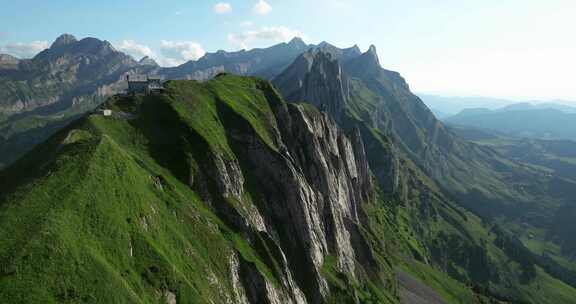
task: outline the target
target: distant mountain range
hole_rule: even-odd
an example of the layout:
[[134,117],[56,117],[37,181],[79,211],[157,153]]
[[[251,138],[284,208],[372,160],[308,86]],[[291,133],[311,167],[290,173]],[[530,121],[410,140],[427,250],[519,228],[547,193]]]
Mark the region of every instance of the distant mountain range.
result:
[[516,161],[546,168],[561,176],[569,179],[576,180],[576,141],[568,140],[553,140],[522,138],[518,138],[510,137],[498,132],[485,129],[478,129],[473,127],[459,126],[454,126],[450,129],[463,138],[495,149],[507,157]]
[[48,49],[43,51],[32,59],[19,60],[9,56],[2,56],[0,63],[0,126],[0,167],[12,162],[37,143],[41,142],[59,128],[100,104],[109,96],[121,91],[124,87],[123,78],[126,73],[145,73],[152,68],[146,65],[141,65],[129,56],[114,49],[110,43],[93,38],[78,40],[70,35],[62,35]]
[[417,94],[434,113],[438,118],[443,119],[457,114],[464,110],[480,108],[484,109],[495,110],[514,105],[521,107],[544,108],[548,108],[564,110],[572,108],[571,104],[576,105],[576,102],[561,100],[540,101],[520,102],[508,99],[484,97],[453,97],[425,94]]
[[256,49],[248,51],[208,53],[198,61],[191,61],[174,68],[161,68],[151,58],[142,58],[139,62],[127,55],[114,49],[109,42],[93,38],[86,38],[79,40],[67,33],[56,39],[50,48],[40,53],[32,59],[20,60],[8,55],[0,55],[0,167],[11,163],[36,144],[44,140],[56,130],[83,113],[91,110],[110,96],[126,89],[125,74],[147,74],[160,76],[166,79],[194,79],[205,80],[225,71],[241,75],[252,75],[271,78],[280,72],[300,54],[310,48],[321,48],[327,45],[311,46],[297,38],[288,43],[283,43],[267,49]]
[[444,121],[449,124],[489,130],[497,132],[505,135],[519,138],[554,139],[569,139],[576,140],[576,108],[560,104],[546,103],[540,104],[520,103],[493,110],[485,109],[487,108],[465,109],[456,115],[445,118]]

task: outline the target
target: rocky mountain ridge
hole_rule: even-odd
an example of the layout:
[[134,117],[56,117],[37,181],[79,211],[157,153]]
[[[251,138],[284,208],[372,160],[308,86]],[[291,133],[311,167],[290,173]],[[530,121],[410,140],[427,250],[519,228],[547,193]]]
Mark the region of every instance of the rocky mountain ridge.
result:
[[[411,93],[405,81],[398,73],[385,70],[380,67],[375,48],[371,47],[365,54],[346,60],[338,60],[320,52],[303,54],[282,74],[275,78],[274,83],[289,102],[301,102],[300,96],[308,96],[305,101],[326,110],[346,129],[359,128],[367,147],[367,157],[381,187],[402,201],[420,210],[450,208],[455,203],[472,211],[486,222],[500,222],[511,227],[521,223],[516,221],[521,217],[522,225],[543,228],[551,233],[557,229],[553,224],[557,212],[570,206],[570,196],[559,195],[557,186],[574,187],[574,181],[564,180],[532,167],[511,161],[488,147],[476,145],[460,138],[438,121],[420,99]],[[438,235],[422,233],[419,238],[422,242],[433,241],[423,246],[433,248],[430,259],[434,260],[441,256],[451,256],[448,260],[453,262],[459,260],[451,249],[436,246],[447,235],[443,232]],[[463,267],[471,276],[471,281],[498,281],[494,273],[475,278],[479,270],[467,264],[453,267]],[[541,261],[537,250],[532,259],[530,253],[522,254],[522,258],[517,260],[526,267],[524,271],[532,275],[534,271],[528,260]],[[440,214],[439,218],[457,231],[472,223],[455,224],[461,220]],[[482,244],[485,240],[468,246],[479,248],[483,255],[488,256],[491,249]],[[466,234],[449,236],[455,243],[471,238]],[[529,252],[520,241],[510,241],[520,246],[519,252]],[[545,262],[538,262],[543,267],[562,277]],[[419,226],[412,227],[417,231],[429,229],[426,224]],[[324,76],[327,69],[339,77],[333,78]],[[421,221],[422,214],[415,213],[413,221]],[[413,197],[414,187],[420,192],[417,197]],[[489,264],[497,261],[483,258]],[[495,294],[504,294],[494,287]],[[536,213],[542,216],[537,218],[533,217]],[[343,86],[341,79],[346,79]],[[449,267],[444,270],[450,272]]]

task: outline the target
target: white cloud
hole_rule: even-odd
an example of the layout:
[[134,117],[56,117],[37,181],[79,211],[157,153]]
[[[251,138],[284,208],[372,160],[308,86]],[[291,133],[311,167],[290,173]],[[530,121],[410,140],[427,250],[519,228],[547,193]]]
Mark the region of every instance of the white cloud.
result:
[[255,24],[253,22],[249,20],[246,20],[240,23],[240,25],[241,27],[246,28],[251,27]]
[[160,65],[165,66],[174,66],[179,65],[187,61],[192,60],[196,60],[202,57],[206,53],[200,44],[195,42],[189,41],[168,41],[164,40],[161,41],[160,50],[162,57],[158,59]]
[[254,13],[261,15],[265,15],[269,13],[272,9],[272,6],[265,0],[258,0],[258,2],[254,5],[253,9]]
[[248,30],[241,33],[228,35],[229,42],[239,47],[246,49],[251,45],[255,43],[262,42],[287,42],[295,37],[306,37],[303,33],[290,29],[286,27],[281,26],[279,27],[263,27],[257,30]]
[[162,40],[160,44],[159,52],[156,52],[148,46],[140,44],[133,40],[124,40],[118,47],[119,50],[128,54],[137,59],[141,59],[142,57],[147,56],[155,60],[160,66],[171,67],[180,65],[190,60],[196,60],[203,56],[205,52],[200,44],[192,41],[172,41]]
[[121,44],[118,47],[119,50],[128,54],[139,60],[140,59],[146,56],[153,58],[155,55],[151,48],[145,45],[138,44],[136,41],[132,40],[123,40]]
[[33,57],[40,52],[45,49],[49,47],[48,41],[35,41],[28,43],[18,43],[8,44],[0,47],[0,53],[6,53],[15,56],[19,58],[29,58]]
[[215,13],[220,14],[224,14],[229,13],[232,11],[232,7],[231,4],[222,2],[215,4],[213,8],[213,9]]

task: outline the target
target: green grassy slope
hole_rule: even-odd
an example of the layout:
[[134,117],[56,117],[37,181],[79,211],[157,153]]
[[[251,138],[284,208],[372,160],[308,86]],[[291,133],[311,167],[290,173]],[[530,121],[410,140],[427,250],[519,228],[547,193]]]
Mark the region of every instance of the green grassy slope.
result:
[[[509,168],[520,168],[517,172],[534,169],[510,161],[494,152],[494,163],[500,162],[505,171],[496,172],[481,162],[473,162],[460,166],[474,169],[474,180],[463,178],[469,174],[465,172],[456,173],[450,183],[452,188],[447,192],[423,172],[419,165],[413,162],[409,153],[403,153],[398,142],[390,139],[378,125],[373,124],[371,116],[385,99],[368,87],[362,79],[352,78],[350,98],[346,108],[346,116],[342,123],[348,129],[360,126],[367,149],[367,154],[372,168],[400,168],[396,173],[378,176],[383,186],[394,190],[393,200],[399,201],[395,226],[412,257],[421,262],[402,263],[403,268],[434,288],[449,302],[460,303],[470,303],[471,299],[482,302],[490,299],[526,303],[569,303],[576,298],[576,289],[564,282],[570,282],[563,271],[532,255],[522,242],[515,242],[515,237],[507,238],[508,232],[498,230],[495,222],[485,221],[461,207],[451,198],[443,194],[455,191],[469,191],[471,183],[475,185],[479,201],[458,201],[465,206],[476,204],[488,197],[499,199],[503,197],[512,197],[516,200],[533,201],[535,194],[542,190],[524,189],[526,182],[518,178],[515,189],[506,189],[501,181],[510,178]],[[550,196],[542,201],[525,205],[524,214],[536,214],[538,210],[548,210],[550,218],[561,204]],[[507,223],[506,228],[513,232],[509,223],[514,222],[504,217],[495,217],[500,224]],[[485,205],[470,208],[474,210],[495,208],[495,211],[504,206]],[[403,137],[425,138],[424,133],[408,134]],[[452,163],[461,163],[462,159],[446,154]],[[524,197],[518,197],[518,193],[523,193]],[[478,185],[475,180],[483,180]],[[494,179],[494,173],[499,175]],[[526,210],[536,210],[531,213]]]
[[[272,109],[283,103],[269,83],[256,79],[224,75],[208,82],[174,81],[167,83],[167,93],[154,96],[114,97],[103,106],[114,110],[114,117],[91,115],[73,123],[0,174],[0,299],[13,303],[162,303],[174,296],[179,303],[237,302],[230,266],[232,256],[237,255],[244,273],[254,271],[273,286],[279,287],[284,277],[275,249],[263,236],[244,229],[220,214],[223,206],[248,219],[255,205],[261,206],[258,183],[250,175],[250,165],[238,158],[239,147],[230,131],[248,127],[272,151],[279,151],[278,122]],[[494,223],[485,223],[442,196],[437,186],[408,159],[401,159],[401,182],[404,195],[396,195],[374,188],[371,200],[364,203],[365,223],[360,229],[375,263],[374,269],[360,268],[357,280],[339,271],[335,259],[327,256],[321,272],[330,285],[329,303],[397,303],[399,291],[394,279],[394,268],[399,267],[435,290],[449,303],[487,303],[494,297],[530,303],[565,303],[576,296],[576,290],[510,253],[510,245],[494,232]],[[238,160],[247,178],[244,197],[238,201],[218,198],[209,175],[203,171],[212,154],[224,159]],[[362,127],[361,132],[369,132],[373,141],[365,142],[367,150],[390,153],[388,139],[377,130]],[[197,190],[198,183],[205,183],[213,200],[209,204]],[[296,106],[313,115],[320,115],[312,106]],[[530,280],[521,280],[532,269]],[[352,118],[349,127],[359,122]]]
[[[459,134],[481,145],[489,146],[508,158],[513,159],[527,166],[534,167],[556,177],[556,183],[555,194],[567,197],[574,197],[574,188],[569,186],[565,180],[576,180],[576,168],[574,164],[576,157],[575,150],[576,144],[570,141],[558,140],[518,139],[495,134],[485,130],[468,129],[462,127],[453,129]],[[531,225],[524,220],[514,222],[499,220],[500,224],[506,227],[515,234],[522,243],[529,249],[544,268],[572,284],[576,284],[576,266],[574,261],[576,246],[576,240],[573,235],[574,227],[573,219],[576,209],[573,204],[567,204],[559,209],[549,219],[536,212],[533,217],[540,220],[541,224],[537,226]],[[480,134],[483,136],[471,136]]]
[[35,146],[41,143],[53,134],[95,107],[105,100],[101,97],[95,97],[93,98],[87,98],[80,104],[52,114],[42,114],[18,115],[4,118],[0,117],[0,168],[3,168],[15,161]]
[[3,273],[0,283],[1,298],[12,303],[87,302],[113,303],[126,302],[155,303],[168,291],[177,291],[178,300],[184,303],[212,299],[223,303],[231,294],[228,260],[235,247],[248,261],[255,259],[253,251],[204,206],[193,192],[152,160],[122,145],[122,140],[113,132],[125,132],[126,136],[136,135],[126,123],[95,116],[87,119],[80,128],[70,132],[59,152],[45,174],[8,196],[0,212],[2,243],[0,254]]
[[[232,76],[223,76],[206,83],[183,81],[168,82],[166,94],[156,96],[114,97],[103,106],[112,109],[117,115],[113,117],[91,115],[73,123],[0,174],[0,300],[9,303],[162,303],[174,296],[179,303],[238,303],[230,269],[231,257],[237,254],[241,271],[255,271],[277,288],[284,276],[277,255],[265,240],[253,236],[222,218],[189,184],[203,172],[198,172],[206,155],[217,154],[230,159],[236,157],[225,131],[241,117],[273,151],[278,148],[273,135],[277,123],[269,107],[281,102],[268,83],[257,79]],[[383,271],[360,274],[359,280],[344,280],[345,289],[341,295],[333,298],[340,302],[381,303],[397,303],[391,263],[393,248],[384,249],[382,238],[367,228],[364,233],[373,240],[370,250],[374,250]],[[258,191],[247,183],[245,197],[240,201],[222,201],[244,217],[258,197]],[[329,258],[324,273],[336,295],[340,282],[329,278],[348,276],[331,266]],[[374,208],[384,208],[380,200],[369,203]],[[221,107],[232,109],[233,116],[226,116]]]

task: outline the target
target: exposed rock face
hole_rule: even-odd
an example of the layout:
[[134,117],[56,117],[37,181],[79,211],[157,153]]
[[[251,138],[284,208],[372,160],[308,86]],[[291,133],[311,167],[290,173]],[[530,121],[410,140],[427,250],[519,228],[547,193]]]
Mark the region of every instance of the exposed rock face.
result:
[[349,96],[349,81],[343,73],[340,65],[336,59],[333,59],[332,55],[323,51],[311,50],[299,56],[293,64],[281,75],[274,80],[275,85],[277,86],[287,100],[294,102],[298,102],[307,101],[314,105],[322,111],[325,111],[338,121],[339,121],[344,112],[346,101]]
[[77,42],[77,38],[72,35],[68,34],[63,34],[57,38],[51,46],[52,49],[58,48],[63,46],[71,44]]
[[[367,142],[372,168],[382,187],[390,193],[401,194],[408,189],[401,189],[399,155],[404,152],[414,157],[416,162],[421,164],[425,153],[431,152],[425,148],[434,145],[450,146],[454,140],[452,135],[436,120],[432,114],[418,98],[411,94],[405,81],[398,73],[381,69],[376,49],[373,45],[364,54],[355,48],[341,50],[323,42],[317,49],[303,54],[287,69],[272,81],[289,102],[308,102],[328,113],[347,129],[358,123],[346,115],[347,109],[356,112],[366,123],[362,129],[361,135]],[[373,128],[388,136],[393,140],[384,146],[367,128]],[[442,165],[441,161],[434,165]]]
[[230,272],[232,276],[232,284],[235,300],[231,303],[245,304],[249,304],[248,300],[246,296],[246,291],[241,281],[240,264],[238,257],[236,253],[233,253],[230,258]]
[[[251,240],[266,240],[266,246],[274,251],[282,269],[281,288],[276,287],[254,270],[246,266],[240,267],[242,281],[248,299],[253,303],[265,301],[271,303],[323,303],[331,293],[329,285],[321,273],[326,257],[331,256],[336,259],[338,270],[354,279],[359,271],[357,267],[367,265],[378,268],[369,260],[372,254],[365,252],[366,241],[359,232],[363,220],[361,204],[368,200],[373,190],[363,143],[358,129],[348,137],[328,115],[307,107],[298,105],[288,105],[281,103],[273,109],[277,126],[273,140],[278,147],[278,152],[262,140],[248,123],[227,127],[227,137],[237,158],[214,156],[198,172],[206,172],[215,183],[217,191],[209,191],[206,184],[195,184],[198,190],[227,221],[243,229]],[[255,208],[246,208],[242,211],[234,210],[218,201],[244,198],[246,179],[243,172],[250,170],[251,181],[258,190],[261,198],[254,200]],[[221,109],[227,115],[234,115],[228,109]],[[205,179],[201,176],[195,176],[194,181]],[[360,262],[358,256],[369,258]]]
[[[358,205],[366,198],[369,187],[369,176],[360,176],[355,163],[365,163],[365,159],[357,159],[350,142],[327,117],[318,114],[313,116],[306,114],[303,108],[290,106],[287,117],[280,121],[280,125],[289,126],[283,133],[292,135],[286,138],[287,153],[281,156],[272,154],[266,149],[256,146],[246,155],[253,164],[260,163],[263,168],[257,169],[256,176],[266,176],[270,182],[263,182],[262,186],[266,197],[268,218],[266,223],[271,227],[278,227],[278,223],[288,231],[276,231],[280,238],[280,244],[287,253],[293,270],[300,263],[306,265],[304,273],[295,272],[296,277],[312,302],[320,302],[329,292],[327,284],[320,274],[320,270],[327,255],[334,255],[338,261],[338,266],[343,273],[355,274],[355,256],[346,222],[358,223]],[[305,286],[306,280],[313,286]],[[302,259],[298,258],[304,252]]]
[[354,45],[353,47],[341,49],[327,42],[323,42],[313,48],[318,51],[330,54],[332,58],[343,62],[361,55],[361,51],[357,45]]
[[[283,73],[274,79],[275,84],[289,102],[306,102],[316,105],[336,119],[346,129],[359,127],[364,140],[370,165],[382,188],[389,194],[420,212],[413,214],[415,220],[425,214],[436,221],[438,214],[431,205],[450,206],[450,200],[456,199],[458,203],[484,218],[504,217],[520,225],[547,226],[549,231],[554,231],[549,223],[556,222],[551,209],[562,210],[551,206],[571,206],[570,195],[559,195],[557,180],[542,171],[506,159],[490,148],[476,145],[459,138],[443,125],[417,96],[411,93],[406,81],[396,72],[386,70],[381,67],[375,47],[371,46],[367,52],[352,58],[343,58],[332,64],[327,64],[326,55],[303,55]],[[470,273],[470,277],[482,284],[491,279],[498,283],[498,278],[492,278],[490,273],[484,273],[461,263]],[[482,244],[467,244],[469,251],[479,252],[480,260],[484,265],[478,269],[486,269],[489,262],[484,258],[486,250]],[[447,246],[436,250],[445,253],[431,256],[448,272],[445,261],[458,260],[453,258],[442,261],[442,255],[449,256],[454,248]],[[466,225],[458,224],[444,214],[440,214],[449,225],[453,225],[459,230]],[[325,77],[322,72],[330,69],[313,68],[319,66],[332,67],[332,73],[340,77]],[[422,226],[414,229],[426,239],[426,227]],[[348,79],[348,90],[343,85],[342,79]],[[551,204],[542,206],[543,199]],[[544,215],[536,219],[532,214]],[[430,246],[435,247],[433,240]]]
[[[543,179],[541,174],[518,166],[504,159],[488,148],[476,146],[457,137],[441,123],[418,97],[411,93],[408,85],[399,73],[383,69],[380,64],[376,49],[373,45],[365,53],[355,56],[344,56],[344,50],[337,51],[325,44],[316,51],[305,53],[273,81],[287,100],[291,102],[308,102],[327,112],[346,128],[356,125],[360,121],[363,126],[362,135],[370,148],[368,153],[371,165],[383,188],[394,193],[406,193],[399,186],[406,186],[408,182],[400,180],[398,155],[402,154],[413,162],[428,176],[440,184],[442,188],[448,189],[468,207],[484,216],[492,216],[491,211],[515,203],[537,203],[539,197],[545,194],[547,186],[532,187],[534,191],[528,195],[519,191],[511,195],[506,189],[529,175],[536,184],[547,185],[552,181]],[[473,185],[477,185],[492,192],[479,193]],[[330,61],[332,53],[339,54],[336,60]],[[517,209],[513,208],[505,212],[516,213]],[[370,129],[382,135],[377,137]],[[471,172],[484,172],[483,176]],[[390,142],[382,144],[382,140]]]
[[0,69],[17,69],[18,65],[20,61],[19,59],[13,56],[5,54],[0,54]]

